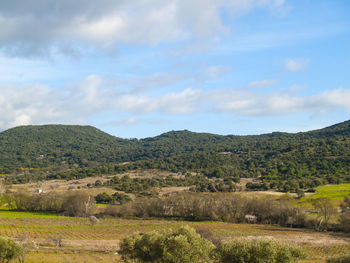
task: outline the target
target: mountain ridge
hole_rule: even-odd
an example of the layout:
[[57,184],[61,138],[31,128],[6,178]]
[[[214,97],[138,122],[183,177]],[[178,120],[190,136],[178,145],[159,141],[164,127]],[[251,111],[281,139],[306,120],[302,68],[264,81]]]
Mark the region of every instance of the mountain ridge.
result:
[[[305,131],[295,132],[274,131],[269,133],[253,134],[240,135],[232,134],[219,134],[208,132],[197,132],[191,131],[187,129],[179,130],[172,130],[159,134],[159,135],[136,139],[137,140],[143,140],[151,138],[164,137],[168,137],[169,134],[184,134],[188,133],[193,134],[203,134],[210,135],[227,137],[228,136],[235,136],[239,137],[252,136],[257,136],[277,134],[301,134],[314,132],[318,132],[336,128],[339,130],[345,128],[350,130],[350,119],[345,121],[328,126],[322,128]],[[40,129],[47,127],[63,127],[67,128],[72,127],[77,127],[94,129],[115,138],[126,140],[136,140],[134,138],[124,138],[113,135],[106,132],[91,125],[87,125],[65,124],[44,124],[40,125],[22,125],[14,127],[4,130],[0,131],[0,135],[7,132],[24,128],[36,127]]]
[[[324,128],[306,132],[292,133],[276,132],[259,135],[220,135],[208,133],[197,133],[186,130],[178,131],[170,131],[157,136],[140,139],[124,139],[110,135],[92,126],[66,125],[55,125],[23,126],[10,129],[0,133],[0,173],[12,173],[21,168],[39,168],[64,166],[70,169],[111,165],[113,171],[129,169],[148,169],[152,168],[185,173],[191,171],[209,176],[258,177],[273,180],[280,177],[284,180],[291,180],[299,178],[307,178],[312,181],[322,180],[329,182],[340,180],[350,181],[350,120]],[[120,163],[129,163],[121,168]]]

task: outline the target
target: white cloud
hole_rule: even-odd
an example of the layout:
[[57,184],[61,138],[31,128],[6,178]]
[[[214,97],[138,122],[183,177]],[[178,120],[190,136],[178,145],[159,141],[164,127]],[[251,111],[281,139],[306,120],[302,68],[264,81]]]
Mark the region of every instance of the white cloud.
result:
[[139,77],[140,76],[129,76],[125,82],[130,88],[131,86],[134,91],[145,91],[151,89],[157,88],[161,88],[166,86],[175,84],[179,82],[193,77],[189,74],[186,74],[182,73],[176,74],[164,72],[157,72],[148,75]]
[[231,66],[226,66],[218,65],[220,66],[215,65],[217,66],[210,66],[205,68],[201,74],[200,74],[203,79],[214,79],[219,77],[226,73],[230,72],[232,68]]
[[136,94],[130,93],[119,96],[114,99],[112,103],[114,109],[130,112],[142,114],[157,112],[161,112],[171,114],[187,114],[196,112],[199,108],[201,104],[201,93],[202,92],[190,89],[186,89],[180,92],[172,92],[157,96],[150,96],[143,94]]
[[124,125],[137,124],[140,115],[160,114],[167,115],[184,115],[213,111],[229,113],[240,116],[245,115],[253,116],[282,115],[302,112],[311,114],[328,112],[337,109],[343,109],[350,112],[350,89],[340,89],[330,90],[311,96],[300,96],[294,93],[282,91],[278,92],[274,91],[262,94],[258,94],[247,89],[219,89],[208,91],[187,88],[177,91],[155,95],[147,92],[124,91],[120,92],[117,87],[108,87],[104,84],[110,83],[101,76],[90,75],[79,83],[62,89],[52,89],[47,86],[0,85],[0,128],[4,129],[18,125],[52,123],[72,123],[77,124],[88,123],[90,118],[106,111],[120,113],[134,114],[132,118],[123,121]]
[[119,43],[148,44],[152,45],[160,43],[196,38],[212,38],[230,32],[222,20],[220,12],[224,9],[231,15],[236,16],[244,14],[257,7],[265,7],[276,8],[284,4],[282,0],[219,0],[215,1],[209,0],[171,0],[167,1],[157,0],[129,1],[102,0],[98,1],[92,0],[62,0],[58,1],[52,0],[43,1],[31,0],[22,1],[18,0],[0,1],[0,45],[9,55],[22,56],[35,56],[57,51],[63,52],[74,53],[74,46],[90,45],[104,49],[112,49]]
[[291,72],[295,72],[300,70],[304,68],[308,65],[308,60],[302,59],[288,59],[286,60],[284,65],[287,71]]
[[269,87],[277,83],[277,80],[263,80],[259,81],[254,81],[245,86],[246,88],[261,89]]
[[136,117],[132,117],[118,121],[113,121],[106,124],[110,125],[125,126],[130,126],[138,124],[140,121],[140,119]]
[[321,108],[325,110],[330,110],[335,107],[343,108],[347,109],[348,112],[350,112],[350,90],[348,89],[335,89],[337,90],[332,90],[326,91],[320,94],[314,95],[307,99],[306,100],[306,104],[316,108]]
[[322,93],[310,96],[303,97],[283,92],[273,92],[266,94],[258,94],[247,92],[237,92],[233,90],[216,90],[210,94],[215,110],[223,112],[228,112],[239,115],[251,115],[255,116],[262,115],[276,115],[291,114],[301,112],[317,113],[330,111],[340,107],[350,112],[350,106],[348,102],[350,101],[350,89],[335,89],[337,90],[326,91]]

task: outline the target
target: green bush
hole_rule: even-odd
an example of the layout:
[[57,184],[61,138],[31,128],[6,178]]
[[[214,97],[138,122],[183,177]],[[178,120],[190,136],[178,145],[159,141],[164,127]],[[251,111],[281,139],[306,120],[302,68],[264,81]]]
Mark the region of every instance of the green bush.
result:
[[226,263],[285,263],[296,262],[300,259],[304,258],[305,256],[300,249],[296,247],[278,243],[273,241],[236,241],[236,242],[225,244],[219,245],[216,251],[217,262]]
[[211,262],[224,263],[292,263],[304,258],[305,256],[298,247],[278,243],[274,241],[237,241],[232,243],[224,244],[218,242],[217,248],[208,240],[202,237],[192,228],[188,227],[184,227],[174,232],[152,232],[145,234],[138,234],[124,239],[119,252],[125,262],[172,263],[187,263],[198,262],[207,263]]
[[20,259],[20,262],[23,262],[23,259],[24,251],[23,247],[19,244],[10,239],[1,238],[0,236],[0,261],[1,263],[5,263],[9,262],[14,259]]
[[349,263],[350,261],[350,254],[346,254],[348,255],[344,255],[328,259],[327,258],[327,263]]
[[174,232],[165,232],[161,233],[157,232],[153,232],[145,234],[138,234],[127,238],[123,240],[119,253],[121,254],[124,261],[132,260],[135,262],[159,262],[174,263],[211,262],[210,255],[214,248],[214,245],[209,241],[203,238],[192,228],[186,226]]

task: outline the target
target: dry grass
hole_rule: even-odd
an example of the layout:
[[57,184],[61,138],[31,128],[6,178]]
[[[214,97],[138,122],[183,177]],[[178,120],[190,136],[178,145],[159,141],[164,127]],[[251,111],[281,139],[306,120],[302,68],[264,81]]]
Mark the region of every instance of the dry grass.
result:
[[109,180],[113,177],[116,176],[121,178],[126,175],[130,176],[132,178],[143,178],[162,177],[166,177],[170,175],[178,178],[182,176],[174,173],[164,172],[153,169],[151,170],[136,170],[121,174],[100,176],[101,177],[89,177],[81,179],[76,179],[67,181],[65,180],[52,180],[35,183],[19,184],[11,186],[11,191],[23,191],[31,193],[35,193],[35,189],[40,189],[45,192],[55,191],[58,192],[66,192],[70,187],[74,187],[74,191],[88,191],[89,194],[96,195],[99,193],[106,192],[109,194],[115,193],[115,190],[109,187],[87,188],[87,184],[94,185],[95,181],[99,180],[103,183]]
[[350,237],[341,234],[316,232],[303,229],[292,229],[274,226],[261,225],[234,224],[219,222],[192,222],[157,220],[138,220],[111,218],[100,219],[100,223],[94,226],[90,226],[88,218],[50,217],[35,217],[35,213],[28,213],[28,217],[14,215],[5,217],[3,212],[0,216],[0,235],[13,238],[25,244],[29,252],[25,262],[118,262],[119,258],[115,253],[118,249],[120,240],[137,232],[148,232],[154,230],[176,229],[184,225],[189,225],[196,228],[207,229],[225,241],[244,238],[250,239],[257,238],[265,238],[300,245],[308,255],[308,262],[325,262],[326,257],[341,253],[345,251],[350,251]]
[[[26,258],[26,262],[119,262],[119,256],[114,254],[118,250],[120,241],[127,236],[137,232],[145,232],[156,230],[176,229],[184,225],[189,225],[196,228],[207,229],[225,241],[245,238],[249,239],[258,238],[265,238],[288,243],[300,245],[309,257],[304,262],[325,262],[325,258],[350,251],[350,237],[339,233],[322,233],[304,229],[292,229],[275,226],[259,225],[234,224],[219,222],[193,222],[158,220],[138,220],[111,218],[100,219],[100,223],[92,227],[87,218],[76,218],[62,217],[40,213],[31,213],[4,211],[0,211],[0,235],[13,238],[25,244],[29,252]],[[17,185],[13,187],[14,192],[22,189],[31,192],[39,188],[48,191],[66,192],[70,185],[74,185],[77,189],[69,191],[87,191],[93,195],[103,192],[111,194],[116,191],[111,188],[102,187],[98,188],[86,188],[87,183],[94,184],[95,180],[108,181],[111,176],[96,177],[67,181],[59,180],[47,181],[40,184],[33,184]],[[250,192],[229,193],[233,195],[266,196],[273,198],[284,197],[284,193],[268,191]],[[141,177],[166,176],[170,174],[157,171],[134,171],[128,174],[132,178]],[[188,190],[188,187],[168,187],[162,189],[161,195]]]

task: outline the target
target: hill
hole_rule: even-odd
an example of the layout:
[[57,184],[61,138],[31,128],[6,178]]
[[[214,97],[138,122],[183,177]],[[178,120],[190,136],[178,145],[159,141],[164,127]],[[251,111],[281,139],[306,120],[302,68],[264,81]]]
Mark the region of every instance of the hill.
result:
[[5,131],[0,134],[0,162],[1,172],[6,173],[10,172],[20,167],[46,167],[52,165],[68,164],[82,166],[86,166],[88,162],[95,161],[100,163],[117,162],[123,158],[119,155],[121,147],[129,141],[117,138],[90,126],[60,125],[44,125],[42,126],[23,126],[10,129]]
[[[267,134],[250,136],[218,135],[206,133],[198,133],[187,131],[171,131],[158,136],[139,140],[126,140],[109,135],[93,127],[84,126],[51,125],[18,127],[0,133],[0,168],[2,173],[8,173],[14,171],[20,167],[39,167],[55,166],[65,164],[72,168],[105,165],[112,165],[108,171],[113,172],[118,172],[130,169],[145,169],[154,168],[183,173],[190,171],[200,172],[208,177],[234,178],[243,177],[258,177],[264,182],[270,182],[271,186],[280,188],[313,187],[321,184],[346,182],[350,181],[350,120],[324,129],[292,134],[277,132]],[[266,186],[262,185],[252,185],[257,188]],[[117,163],[129,162],[122,166]]]

